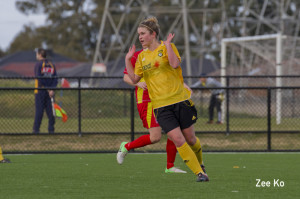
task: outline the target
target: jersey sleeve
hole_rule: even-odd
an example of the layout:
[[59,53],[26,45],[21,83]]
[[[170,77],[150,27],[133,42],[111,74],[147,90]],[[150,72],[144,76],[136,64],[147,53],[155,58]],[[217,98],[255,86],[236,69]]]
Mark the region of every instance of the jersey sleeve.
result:
[[41,87],[45,86],[44,83],[44,79],[40,77],[42,77],[43,76],[41,72],[42,65],[43,63],[39,61],[39,62],[36,63],[35,68],[35,72],[34,70],[35,74],[35,77],[37,77],[36,81],[37,81],[36,85],[38,86],[36,87]]
[[37,64],[36,62],[34,69],[34,73],[35,77],[41,77],[42,76],[41,73],[41,64],[39,61]]

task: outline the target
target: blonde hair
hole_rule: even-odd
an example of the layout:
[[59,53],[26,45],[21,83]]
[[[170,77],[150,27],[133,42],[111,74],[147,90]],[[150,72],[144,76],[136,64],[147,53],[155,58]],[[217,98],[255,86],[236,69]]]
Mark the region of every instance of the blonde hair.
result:
[[157,18],[155,17],[151,17],[147,18],[140,23],[139,26],[140,27],[144,27],[148,29],[151,34],[154,32],[156,33],[156,37],[158,38],[160,30],[160,29]]

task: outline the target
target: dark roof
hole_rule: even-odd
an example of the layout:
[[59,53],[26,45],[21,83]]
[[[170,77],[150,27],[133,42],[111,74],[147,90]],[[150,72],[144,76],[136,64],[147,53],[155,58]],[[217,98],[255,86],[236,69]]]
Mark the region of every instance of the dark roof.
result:
[[65,77],[77,77],[90,76],[90,74],[92,63],[81,63],[71,68],[65,68],[58,70],[57,71],[58,76]]
[[[0,70],[3,77],[6,73],[6,75],[11,77],[20,76],[30,76],[30,77],[34,76],[34,67],[37,61],[36,59],[36,55],[35,51],[20,51],[7,56],[6,56],[1,59],[0,60]],[[57,70],[59,70],[63,68],[71,68],[79,63],[79,62],[48,50],[47,55],[47,59],[51,60],[55,65]]]
[[0,70],[0,77],[20,77],[23,76],[19,74],[12,71],[10,71]]
[[[108,88],[131,88],[131,86],[125,83],[122,78],[123,74],[124,66],[122,69],[119,65],[117,72],[112,75],[111,69],[112,69],[111,65],[114,63],[110,63],[107,68],[109,76],[119,77],[121,78],[108,78],[94,79],[93,81],[93,85],[97,87]],[[90,75],[92,63],[81,63],[74,67],[70,68],[65,68],[57,71],[58,75],[58,76],[63,77],[71,77],[66,79],[70,82],[77,82],[77,79],[71,78],[74,77],[89,77]],[[90,84],[89,79],[89,78],[85,79],[82,79],[82,83]]]
[[[197,76],[203,73],[209,74],[210,73],[216,71],[220,69],[220,64],[217,62],[213,62],[207,59],[204,59],[202,64],[202,68],[200,70],[199,63],[199,59],[193,59],[191,60],[192,72],[192,76]],[[71,68],[65,68],[58,71],[59,76],[71,77],[90,76],[91,69],[92,63],[81,63]],[[107,76],[123,76],[123,72],[125,68],[125,64],[123,59],[121,59],[116,65],[114,69],[114,62],[109,62],[107,65]],[[186,63],[184,59],[181,66],[183,71],[183,75],[186,76]]]
[[[20,51],[6,56],[0,59],[0,68],[10,63],[17,63],[32,62],[36,63],[36,55],[35,51],[31,50],[33,51]],[[58,62],[77,62],[77,61],[53,52],[52,51],[48,51],[47,58],[53,62],[55,63]]]
[[[59,76],[68,77],[85,77],[90,76],[91,71],[92,63],[82,63],[75,66],[75,67],[58,70],[58,74]],[[124,59],[120,59],[115,68],[114,66],[115,62],[108,62],[107,67],[107,76],[109,76],[118,77],[123,76],[123,72],[125,68],[125,66]]]
[[[202,67],[201,70],[199,64],[200,60],[195,58],[191,60],[192,74],[192,76],[197,76],[201,74],[201,73],[205,73],[208,74],[219,69],[220,69],[220,64],[207,59],[203,59]],[[84,63],[80,64],[75,67],[62,69],[57,72],[61,76],[69,77],[90,76],[91,69],[92,63]],[[107,63],[107,76],[123,76],[123,72],[125,67],[124,57],[122,60],[121,58],[115,66],[115,61],[111,61]],[[186,62],[184,59],[181,64],[183,72],[183,76],[187,76],[186,67]]]

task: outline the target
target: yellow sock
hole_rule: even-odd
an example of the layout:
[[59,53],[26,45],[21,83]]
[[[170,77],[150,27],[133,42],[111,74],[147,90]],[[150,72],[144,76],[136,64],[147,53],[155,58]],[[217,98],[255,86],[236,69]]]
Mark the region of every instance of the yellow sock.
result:
[[196,143],[194,145],[190,146],[191,148],[194,152],[197,158],[200,165],[203,164],[202,149],[200,142],[200,141],[197,137],[196,139]]
[[0,160],[1,162],[4,158],[2,154],[2,150],[0,146]]
[[195,155],[195,154],[187,143],[185,142],[181,147],[177,148],[179,154],[185,163],[196,175],[200,173],[200,172],[204,173],[203,172],[202,168],[201,168],[196,156]]

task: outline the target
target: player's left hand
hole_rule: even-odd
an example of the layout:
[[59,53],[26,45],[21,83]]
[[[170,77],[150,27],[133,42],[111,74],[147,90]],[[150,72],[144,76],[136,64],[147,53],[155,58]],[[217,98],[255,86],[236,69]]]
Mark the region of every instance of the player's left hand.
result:
[[162,42],[166,45],[171,44],[171,42],[175,35],[173,32],[173,34],[171,33],[170,32],[166,40],[167,41],[164,41]]
[[144,82],[138,82],[137,85],[139,87],[143,89],[143,90],[147,90],[147,84]]

